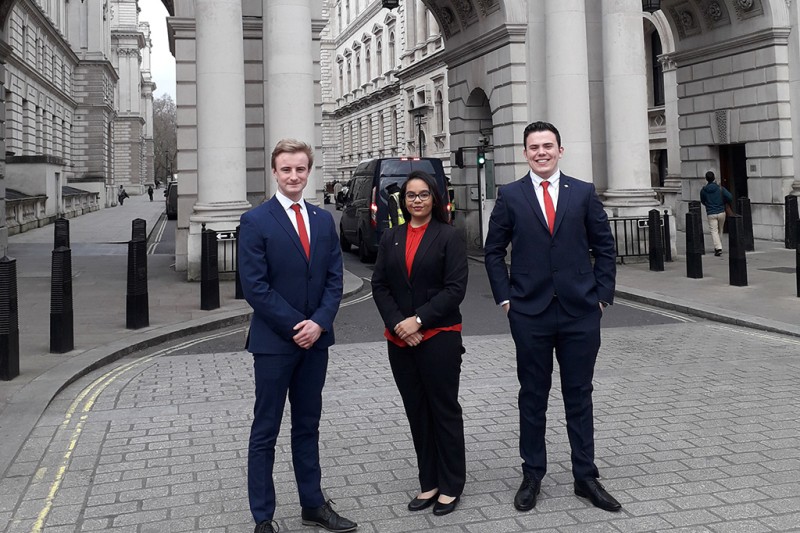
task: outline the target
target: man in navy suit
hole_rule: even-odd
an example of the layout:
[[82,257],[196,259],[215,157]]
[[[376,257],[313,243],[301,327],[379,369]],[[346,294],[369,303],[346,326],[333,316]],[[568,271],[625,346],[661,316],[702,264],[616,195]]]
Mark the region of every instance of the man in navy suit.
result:
[[[507,313],[516,348],[517,368],[519,382],[520,440],[523,480],[513,502],[519,511],[530,511],[535,505],[547,464],[545,442],[546,412],[553,368],[553,351],[558,361],[571,455],[575,494],[589,499],[593,505],[608,511],[618,511],[622,508],[597,480],[599,473],[594,461],[592,382],[595,363],[600,344],[600,323],[603,309],[613,302],[615,283],[615,245],[606,214],[592,184],[581,181],[560,172],[558,163],[564,151],[558,130],[547,122],[534,122],[524,129],[524,154],[531,171],[521,179],[500,188],[490,220],[485,247],[485,264],[495,300]],[[505,261],[509,243],[513,246],[510,273]]]
[[301,507],[302,524],[322,527],[335,532],[354,531],[358,525],[336,514],[322,494],[319,458],[319,424],[322,407],[322,393],[328,364],[328,348],[334,343],[333,322],[341,301],[343,288],[343,269],[341,252],[333,218],[330,213],[304,201],[302,196],[313,164],[313,154],[310,146],[300,141],[286,139],[279,142],[273,151],[271,165],[279,189],[270,200],[242,215],[240,224],[238,261],[243,292],[253,311],[247,345],[254,358],[255,390],[254,419],[250,435],[248,461],[248,489],[251,512],[256,523],[255,533],[274,533],[278,527],[272,520],[275,508],[275,491],[272,477],[276,443],[288,391],[291,410],[291,436],[292,458]]

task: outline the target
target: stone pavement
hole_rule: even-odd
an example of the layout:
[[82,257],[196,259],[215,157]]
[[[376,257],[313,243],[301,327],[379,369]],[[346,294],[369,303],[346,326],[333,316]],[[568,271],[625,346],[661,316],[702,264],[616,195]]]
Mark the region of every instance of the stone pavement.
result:
[[[601,512],[572,494],[569,450],[557,378],[551,398],[548,437],[549,468],[536,509],[519,514],[511,504],[519,479],[517,387],[511,336],[466,337],[461,386],[467,449],[467,482],[461,504],[453,514],[435,518],[430,512],[410,513],[404,508],[417,489],[415,459],[406,419],[385,354],[385,342],[333,346],[320,431],[323,487],[341,513],[359,522],[361,533],[434,531],[447,533],[524,532],[800,532],[800,448],[800,397],[795,393],[800,374],[800,339],[689,318],[678,324],[606,329],[595,375],[596,456],[604,484],[624,505],[622,513]],[[0,484],[0,525],[8,533],[108,531],[123,533],[203,532],[249,533],[253,527],[247,503],[246,462],[252,398],[252,361],[243,353],[206,353],[187,345],[122,359],[75,382],[49,406]],[[302,526],[291,463],[287,414],[278,443],[275,472],[278,505],[275,518],[282,532],[322,530]],[[244,326],[232,334],[244,335]]]
[[[222,308],[209,312],[199,310],[199,284],[186,282],[174,269],[171,255],[154,255],[149,258],[150,327],[135,331],[125,329],[125,282],[127,243],[132,218],[146,218],[150,232],[163,212],[163,201],[149,202],[146,196],[132,197],[121,207],[106,209],[71,220],[75,330],[75,350],[67,354],[49,354],[49,273],[52,244],[52,226],[10,237],[9,255],[17,258],[20,311],[21,376],[0,386],[0,474],[14,479],[15,467],[26,462],[20,448],[27,438],[43,430],[34,427],[57,392],[86,373],[132,353],[186,335],[246,321],[249,309],[244,302],[234,300],[232,282],[221,283]],[[764,331],[800,336],[800,298],[796,297],[794,270],[795,251],[782,248],[782,243],[756,241],[756,252],[748,253],[749,287],[731,287],[727,282],[727,257],[704,256],[705,279],[693,281],[685,277],[685,262],[668,263],[665,272],[649,272],[646,264],[620,265],[618,273],[618,296]],[[740,352],[732,359],[718,349],[709,360],[701,349],[706,338],[700,333],[678,340],[660,332],[650,351],[660,355],[666,347],[682,345],[681,358],[668,357],[668,361],[629,361],[627,350],[636,355],[643,341],[616,352],[613,342],[603,345],[610,359],[621,358],[612,378],[618,379],[620,367],[633,373],[625,378],[645,385],[620,399],[634,414],[645,408],[627,405],[643,394],[657,404],[663,395],[672,398],[677,421],[690,421],[710,430],[722,421],[730,425],[731,418],[717,417],[713,409],[731,410],[737,402],[726,401],[707,408],[713,413],[681,417],[683,400],[692,404],[692,398],[703,398],[703,391],[685,397],[681,378],[693,384],[700,375],[733,394],[744,381],[741,372],[754,379],[761,376],[750,368],[762,369],[766,380],[744,384],[755,393],[761,391],[779,412],[772,414],[776,428],[791,395],[772,382],[784,376],[797,382],[796,359],[778,358],[785,366],[772,366],[771,349],[765,350],[764,340],[778,337],[756,335],[750,350]],[[344,402],[352,408],[361,404],[361,410],[336,415],[358,417],[356,427],[380,420],[397,420],[397,432],[403,432],[398,404],[388,410],[393,419],[381,410],[380,388],[372,397],[374,382],[363,372],[363,360],[350,364],[349,357],[341,387],[335,375],[330,378],[327,394],[353,398]],[[480,411],[500,409],[507,412],[489,432],[506,444],[502,457],[511,467],[517,464],[514,430],[516,417],[513,404],[494,404],[491,396],[472,407]],[[373,444],[371,438],[358,439],[365,445],[345,469],[369,479],[390,457],[368,455],[388,437],[380,435]],[[495,354],[509,354],[509,339],[470,339],[469,344],[489,342],[482,350],[489,356],[484,373],[488,381],[474,386],[490,385]],[[514,476],[494,472],[498,465],[490,460],[479,482],[493,485],[491,479],[502,479],[495,488],[516,484]],[[520,523],[512,516],[497,516],[490,529],[473,530],[517,531]],[[623,425],[633,440],[639,422],[637,416],[626,410],[612,426]],[[648,373],[649,365],[667,364],[670,378],[661,383]],[[777,461],[781,455],[796,469],[796,456],[782,449],[769,458]],[[346,355],[351,350],[373,353],[377,346],[360,345],[340,348]],[[513,379],[499,384],[503,395],[513,395],[516,389]],[[361,281],[351,275],[345,281],[350,293],[359,289]],[[744,406],[754,408],[765,399],[755,394]],[[250,407],[240,412],[249,399],[236,406],[236,416],[246,418]],[[731,370],[714,378],[716,362]],[[569,488],[561,482],[555,492],[565,499]],[[753,431],[752,440],[773,436],[770,432]],[[748,423],[768,424],[772,418],[759,421],[755,410]],[[721,454],[719,439],[710,439],[707,445]],[[782,340],[795,358],[798,352],[797,345]],[[388,497],[397,512],[404,498]],[[671,431],[671,422],[656,422],[663,431]],[[375,458],[375,464],[362,463],[362,455]],[[786,428],[796,439],[797,427],[793,423]],[[567,526],[574,516],[557,518]],[[375,530],[392,531],[388,516],[386,526]],[[484,498],[484,491],[476,489],[473,496]],[[693,368],[693,364],[703,365],[706,360],[711,367]],[[635,342],[637,329],[627,333]],[[708,458],[706,468],[712,468],[715,462]],[[375,492],[376,501],[384,501],[384,497]],[[698,465],[688,462],[690,472]],[[748,357],[759,358],[754,366]],[[697,355],[703,353],[703,361],[697,361]],[[386,374],[382,368],[373,374]],[[598,367],[598,380],[604,371]],[[496,441],[485,445],[494,448]]]

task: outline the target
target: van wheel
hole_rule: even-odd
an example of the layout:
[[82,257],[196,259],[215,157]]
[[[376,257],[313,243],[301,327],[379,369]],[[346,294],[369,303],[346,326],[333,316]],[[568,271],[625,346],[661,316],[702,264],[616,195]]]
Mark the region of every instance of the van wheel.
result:
[[368,250],[367,245],[363,238],[361,234],[359,234],[358,249],[359,258],[362,263],[370,263],[374,261],[374,259]]
[[339,231],[339,237],[341,250],[344,252],[349,252],[351,249],[351,245],[347,239],[346,238],[344,234],[343,228],[340,226]]

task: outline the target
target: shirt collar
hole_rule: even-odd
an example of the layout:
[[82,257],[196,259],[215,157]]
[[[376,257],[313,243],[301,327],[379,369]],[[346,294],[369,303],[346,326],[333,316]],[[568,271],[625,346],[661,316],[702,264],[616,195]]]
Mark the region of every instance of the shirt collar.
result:
[[[549,177],[547,181],[557,187],[560,179],[561,174],[560,169],[556,169],[555,173]],[[545,179],[535,174],[532,170],[528,172],[535,188],[541,186],[541,182]]]
[[301,206],[301,211],[305,211],[306,209],[305,201],[302,198],[299,202],[295,202],[290,199],[279,191],[276,191],[275,196],[285,210],[288,212],[293,204],[297,203]]

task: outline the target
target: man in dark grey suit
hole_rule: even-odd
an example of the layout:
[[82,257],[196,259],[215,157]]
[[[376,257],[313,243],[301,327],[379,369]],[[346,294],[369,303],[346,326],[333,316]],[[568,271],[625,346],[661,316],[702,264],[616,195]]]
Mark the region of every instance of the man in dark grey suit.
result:
[[[613,302],[615,282],[615,245],[606,214],[592,184],[575,179],[560,172],[558,164],[564,150],[558,130],[547,122],[534,122],[526,127],[524,133],[524,154],[531,170],[521,179],[500,188],[490,220],[485,247],[485,264],[495,300],[507,313],[517,352],[517,369],[519,382],[520,438],[523,480],[513,503],[519,511],[530,511],[535,505],[547,464],[545,442],[546,412],[553,368],[553,351],[558,359],[571,455],[575,494],[589,499],[593,505],[608,511],[619,511],[621,506],[597,480],[599,473],[594,461],[592,378],[600,341],[600,322],[604,308]],[[513,247],[510,273],[504,260],[510,243]]]

